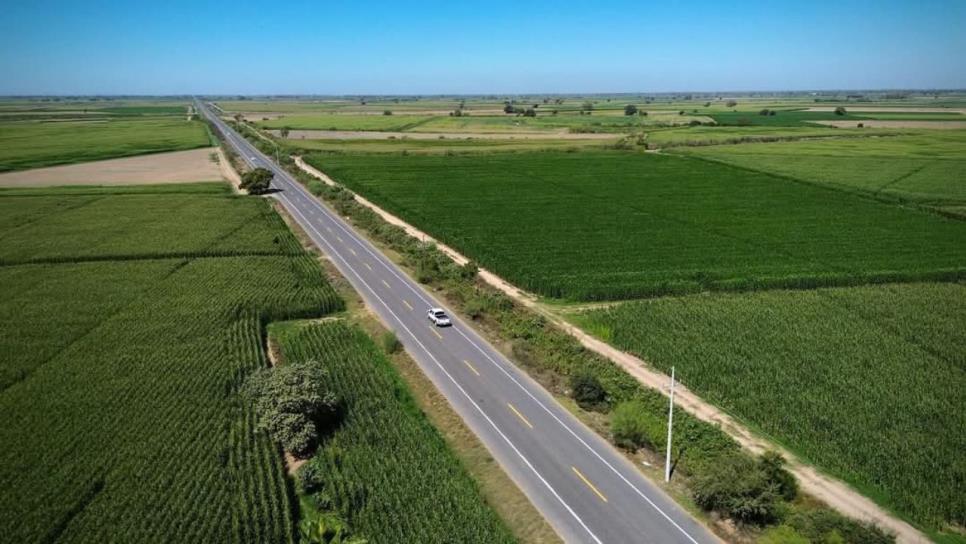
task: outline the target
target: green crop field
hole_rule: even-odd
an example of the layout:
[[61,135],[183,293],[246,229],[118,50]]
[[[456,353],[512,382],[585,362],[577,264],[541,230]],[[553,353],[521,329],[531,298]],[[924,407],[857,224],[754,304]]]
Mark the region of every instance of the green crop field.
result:
[[403,116],[323,114],[296,114],[268,120],[258,121],[257,124],[263,128],[278,129],[285,127],[292,129],[340,130],[361,131],[372,130],[379,131],[402,131],[407,130],[429,121],[434,117],[411,115]]
[[960,483],[966,480],[966,411],[966,284],[912,284],[744,294],[700,295],[635,302],[577,315],[575,321],[620,348],[635,353],[666,372],[674,366],[683,383],[703,397],[719,405],[805,455],[811,461],[854,484],[917,521],[939,529],[945,522],[962,526],[966,520],[966,499]]
[[714,163],[664,155],[589,151],[471,155],[467,156],[309,155],[309,163],[519,286],[546,296],[585,300],[623,298],[707,289],[741,289],[856,284],[897,279],[960,278],[966,269],[966,223],[841,192]]
[[277,337],[284,361],[318,361],[329,371],[327,387],[343,400],[345,417],[305,468],[319,472],[326,497],[348,522],[354,533],[374,542],[473,542],[498,543],[515,541],[509,531],[482,497],[476,485],[416,404],[392,364],[363,332],[339,320],[321,324],[273,326],[273,336]]
[[901,136],[882,138],[848,138],[829,140],[748,144],[675,149],[675,153],[685,153],[760,171],[832,186],[888,195],[943,206],[966,205],[966,130],[923,131]]
[[54,121],[0,121],[0,172],[129,156],[157,152],[182,150],[208,146],[210,142],[205,125],[198,121],[186,121],[184,116],[156,117],[135,117],[123,116],[117,119]]
[[783,127],[777,126],[755,126],[749,127],[727,126],[703,126],[680,127],[652,130],[647,131],[646,143],[659,148],[682,146],[700,146],[790,140],[824,138],[839,138],[888,136],[911,132],[906,130],[870,128],[859,131],[850,131],[832,127],[806,126]]
[[[270,321],[323,315],[342,308],[342,302],[325,280],[315,259],[306,253],[265,201],[216,193],[209,187],[177,195],[167,188],[146,199],[150,187],[127,190],[64,191],[0,192],[4,232],[0,270],[0,458],[0,534],[8,542],[291,542],[294,534],[293,509],[278,448],[254,427],[254,415],[236,393],[247,373],[265,365],[262,345],[264,325]],[[39,258],[44,263],[12,264]],[[125,229],[109,227],[111,217]]]

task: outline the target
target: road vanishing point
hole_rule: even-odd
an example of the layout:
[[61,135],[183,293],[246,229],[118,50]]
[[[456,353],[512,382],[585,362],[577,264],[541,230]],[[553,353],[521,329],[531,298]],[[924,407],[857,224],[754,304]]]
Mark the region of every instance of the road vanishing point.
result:
[[[628,459],[559,404],[550,393],[514,365],[443,304],[399,268],[336,213],[323,204],[292,177],[210,111],[209,106],[197,100],[197,109],[219,128],[225,139],[250,166],[266,168],[274,173],[273,194],[317,246],[326,254],[388,328],[393,330],[410,355],[523,492],[566,542],[603,544],[658,543],[704,544],[720,542],[715,536],[638,471]],[[454,321],[452,327],[436,328],[425,316],[430,307],[444,308]]]

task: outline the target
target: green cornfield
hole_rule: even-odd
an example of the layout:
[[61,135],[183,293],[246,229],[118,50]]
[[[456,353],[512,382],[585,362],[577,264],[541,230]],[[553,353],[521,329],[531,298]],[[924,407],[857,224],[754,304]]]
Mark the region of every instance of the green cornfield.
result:
[[856,195],[707,161],[664,155],[606,151],[501,153],[450,156],[400,155],[309,155],[306,160],[355,191],[453,247],[514,284],[541,295],[572,300],[609,300],[708,290],[737,291],[771,288],[804,288],[918,280],[953,280],[966,277],[966,223]]
[[323,476],[325,494],[351,526],[353,533],[376,543],[422,544],[459,542],[506,543],[515,541],[510,532],[482,496],[475,483],[417,405],[395,369],[373,342],[364,332],[340,320],[318,324],[279,328],[278,339],[284,361],[318,360],[329,372],[327,388],[335,392],[345,404],[345,418],[324,442],[309,464]]
[[60,542],[292,542],[295,537],[294,510],[277,445],[255,429],[254,415],[236,393],[247,374],[264,365],[263,336],[267,322],[323,315],[342,309],[343,303],[324,278],[316,260],[299,249],[298,243],[264,200],[200,191],[176,194],[165,188],[147,199],[148,188],[128,194],[121,188],[116,194],[50,190],[0,195],[0,220],[6,233],[0,245],[0,466],[0,532],[4,541],[23,543]]
[[966,520],[966,499],[962,487],[966,474],[966,332],[966,285],[927,283],[828,289],[737,294],[699,295],[634,302],[577,315],[574,321],[620,348],[637,354],[665,372],[674,366],[683,384],[799,453],[824,470],[842,478],[902,514],[929,527],[962,526]]

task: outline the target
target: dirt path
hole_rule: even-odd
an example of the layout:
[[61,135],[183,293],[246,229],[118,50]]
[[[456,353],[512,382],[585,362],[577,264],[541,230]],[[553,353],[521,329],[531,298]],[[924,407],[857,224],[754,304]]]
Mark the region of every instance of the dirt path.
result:
[[204,181],[219,181],[222,177],[222,172],[210,156],[217,152],[215,148],[208,147],[184,151],[160,153],[27,170],[0,174],[0,187],[23,187],[73,185],[124,185],[180,183]]
[[241,177],[231,164],[230,161],[224,151],[223,147],[219,146],[217,149],[218,164],[222,177],[231,184],[234,193],[240,194],[244,192],[241,188]]
[[[675,388],[675,396],[678,406],[701,420],[717,424],[747,450],[759,454],[768,450],[779,451],[788,461],[788,468],[799,480],[802,490],[844,514],[857,519],[874,523],[884,529],[896,533],[898,543],[925,544],[931,542],[925,535],[907,523],[893,516],[842,481],[826,476],[785,449],[755,434],[726,413],[705,401],[679,383]],[[576,339],[586,348],[616,363],[643,385],[667,395],[668,376],[661,372],[654,370],[643,360],[593,337],[568,322],[539,302],[536,296],[513,286],[489,271],[481,268],[478,275],[487,283],[526,306],[540,313]],[[401,227],[410,235],[418,239],[435,243],[437,247],[460,265],[469,260],[457,251],[382,209],[357,194],[355,200],[371,209],[388,222]],[[294,157],[296,164],[302,169],[330,185],[339,185],[327,175],[303,161],[300,157]]]

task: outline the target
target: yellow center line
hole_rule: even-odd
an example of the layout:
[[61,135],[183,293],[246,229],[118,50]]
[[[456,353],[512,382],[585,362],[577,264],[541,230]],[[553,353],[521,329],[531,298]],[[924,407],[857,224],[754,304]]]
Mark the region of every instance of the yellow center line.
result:
[[431,325],[430,328],[431,331],[441,340],[443,339],[442,335],[437,331],[435,327]]
[[381,280],[384,285],[388,288],[390,288],[390,285],[385,280]]
[[467,360],[463,360],[464,363],[475,375],[480,376],[480,374],[476,368]]
[[608,499],[589,481],[577,468],[572,466],[572,469],[579,478],[604,502],[608,502]]
[[371,265],[369,263],[365,262],[363,263],[371,272],[372,268]]
[[413,308],[409,302],[405,300],[403,300],[403,302],[407,307],[411,312],[413,309]]
[[507,404],[511,411],[527,426],[531,429],[535,427],[524,417],[522,413],[517,410],[512,404],[508,402]]

